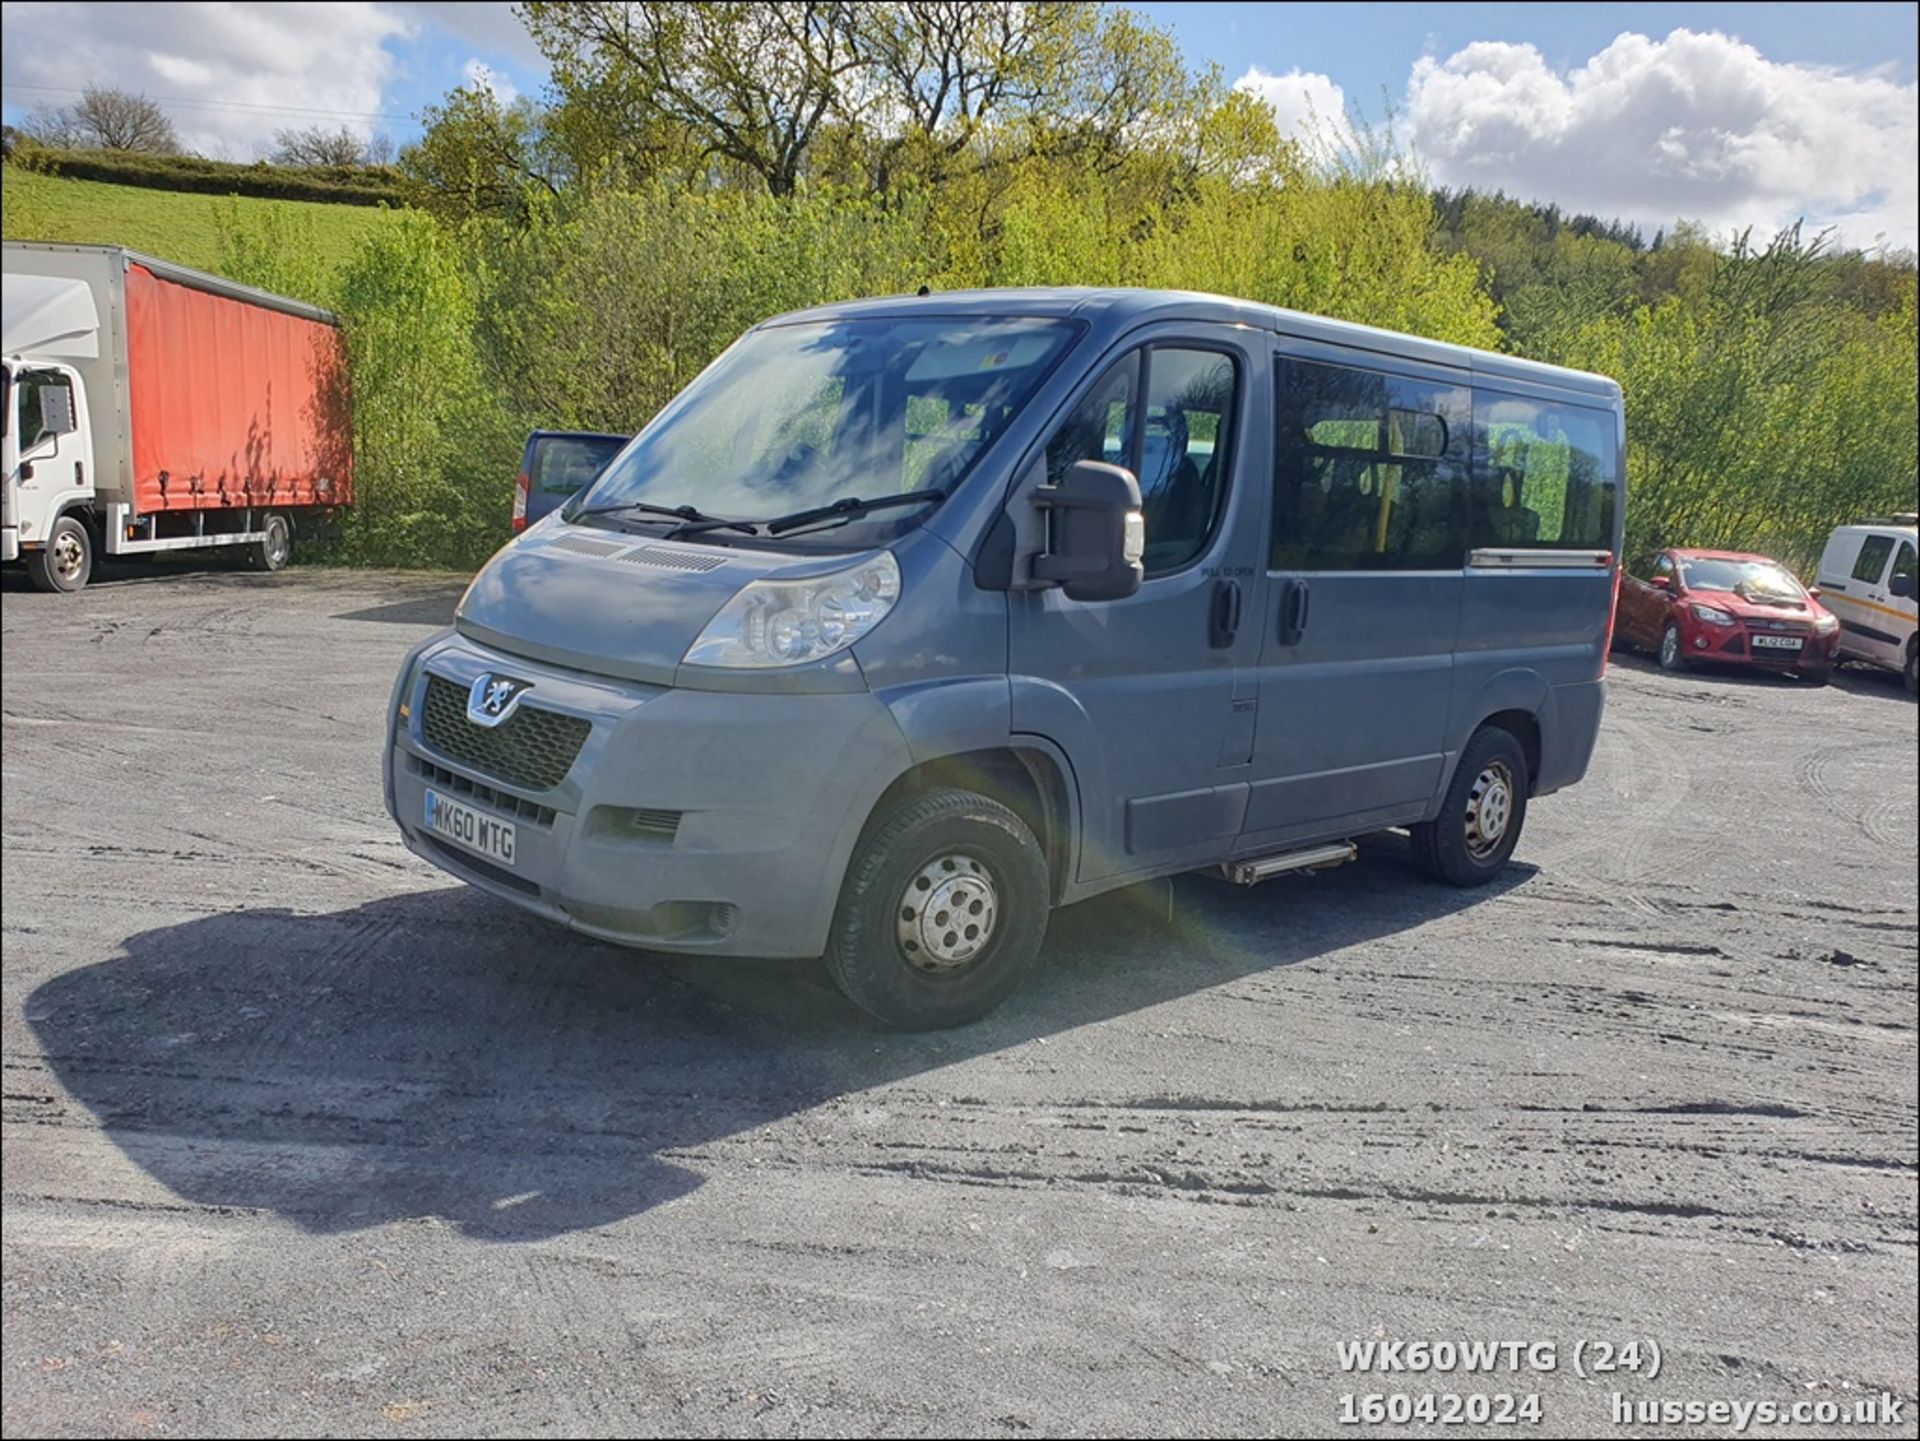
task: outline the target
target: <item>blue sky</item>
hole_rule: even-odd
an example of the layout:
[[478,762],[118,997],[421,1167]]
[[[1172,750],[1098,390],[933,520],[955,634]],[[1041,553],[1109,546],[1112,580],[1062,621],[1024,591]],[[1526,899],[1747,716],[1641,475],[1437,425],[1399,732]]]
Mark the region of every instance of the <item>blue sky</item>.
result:
[[[1917,7],[1911,4],[1217,4],[1192,1],[1137,6],[1176,34],[1191,61],[1218,63],[1227,77],[1271,102],[1284,127],[1304,136],[1334,128],[1350,103],[1377,121],[1388,104],[1436,181],[1481,186],[1657,226],[1690,217],[1721,233],[1744,224],[1768,227],[1799,217],[1837,228],[1851,244],[1915,245]],[[83,84],[104,82],[144,90],[164,103],[193,147],[243,160],[264,152],[276,128],[323,122],[410,139],[419,109],[484,70],[504,93],[538,94],[546,69],[505,3],[171,4],[5,3],[0,65],[8,120],[39,104],[68,104]]]

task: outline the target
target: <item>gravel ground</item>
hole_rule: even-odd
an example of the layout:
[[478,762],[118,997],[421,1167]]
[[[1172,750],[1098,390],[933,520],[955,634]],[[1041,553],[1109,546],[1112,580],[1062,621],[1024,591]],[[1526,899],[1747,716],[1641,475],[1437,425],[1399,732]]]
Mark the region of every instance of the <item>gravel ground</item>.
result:
[[[377,732],[397,658],[449,612],[459,587],[443,579],[306,571],[275,577],[174,571],[110,577],[73,599],[4,594],[4,1422],[7,1435],[705,1433],[736,1435],[1326,1432],[1347,1393],[1537,1395],[1544,1435],[1608,1432],[1610,1398],[1787,1403],[1893,1393],[1916,1434],[1916,711],[1893,677],[1849,673],[1824,692],[1767,677],[1670,676],[1617,660],[1596,767],[1584,785],[1538,805],[1508,879],[1478,895],[1421,883],[1392,837],[1343,870],[1240,890],[1198,877],[1112,896],[1057,915],[1039,980],[986,1023],[935,1037],[890,1036],[860,1019],[813,966],[665,961],[572,938],[445,879],[404,852],[379,804]],[[1555,1369],[1492,1376],[1342,1373],[1338,1345],[1368,1339],[1553,1341]],[[1576,1375],[1575,1342],[1657,1342],[1661,1374]]]

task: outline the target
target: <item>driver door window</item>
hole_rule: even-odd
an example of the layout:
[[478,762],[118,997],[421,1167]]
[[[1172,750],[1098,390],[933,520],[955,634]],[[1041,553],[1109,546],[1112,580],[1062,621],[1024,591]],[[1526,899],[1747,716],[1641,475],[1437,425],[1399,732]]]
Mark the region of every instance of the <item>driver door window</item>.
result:
[[[1075,461],[1090,460],[1123,466],[1133,472],[1140,486],[1146,533],[1144,568],[1148,579],[1184,568],[1206,548],[1221,510],[1229,471],[1238,377],[1234,362],[1222,352],[1157,345],[1120,361],[1080,402],[1046,448],[1047,482],[1056,485]],[[1145,370],[1143,407],[1141,370]]]

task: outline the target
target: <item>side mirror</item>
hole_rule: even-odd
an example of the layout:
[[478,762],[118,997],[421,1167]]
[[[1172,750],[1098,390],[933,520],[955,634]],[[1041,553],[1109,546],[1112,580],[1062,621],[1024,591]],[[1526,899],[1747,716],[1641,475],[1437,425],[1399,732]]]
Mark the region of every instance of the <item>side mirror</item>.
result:
[[1893,597],[1910,599],[1915,597],[1915,580],[1912,575],[1897,573],[1888,578],[1888,591]]
[[1077,601],[1117,600],[1136,594],[1143,580],[1144,526],[1138,482],[1131,472],[1120,466],[1085,460],[1074,463],[1057,485],[1041,487],[1035,494],[1036,503],[1047,510],[1052,518],[1049,550],[1032,561],[1035,579],[1060,583],[1067,597]]
[[1652,587],[1662,590],[1671,590],[1671,578],[1666,575],[1655,575],[1649,582]]
[[38,391],[42,435],[63,435],[73,432],[77,427],[71,391],[64,385],[46,385]]

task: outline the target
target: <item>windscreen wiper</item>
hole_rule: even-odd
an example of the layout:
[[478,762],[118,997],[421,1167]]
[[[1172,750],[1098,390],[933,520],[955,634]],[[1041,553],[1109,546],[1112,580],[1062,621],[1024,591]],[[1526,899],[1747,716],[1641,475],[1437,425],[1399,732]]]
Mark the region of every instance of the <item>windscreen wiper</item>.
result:
[[821,521],[834,520],[847,520],[879,510],[912,504],[930,504],[946,499],[946,491],[936,488],[927,488],[886,496],[866,498],[847,497],[822,506],[801,511],[762,522],[762,527],[767,535],[786,534]]
[[758,529],[753,522],[724,520],[707,516],[692,505],[666,507],[642,501],[628,501],[576,511],[569,519],[576,520],[584,517],[634,512],[674,519],[680,522],[670,534],[669,538],[688,532],[690,525],[698,528],[694,531],[718,529],[735,529],[751,534]]

